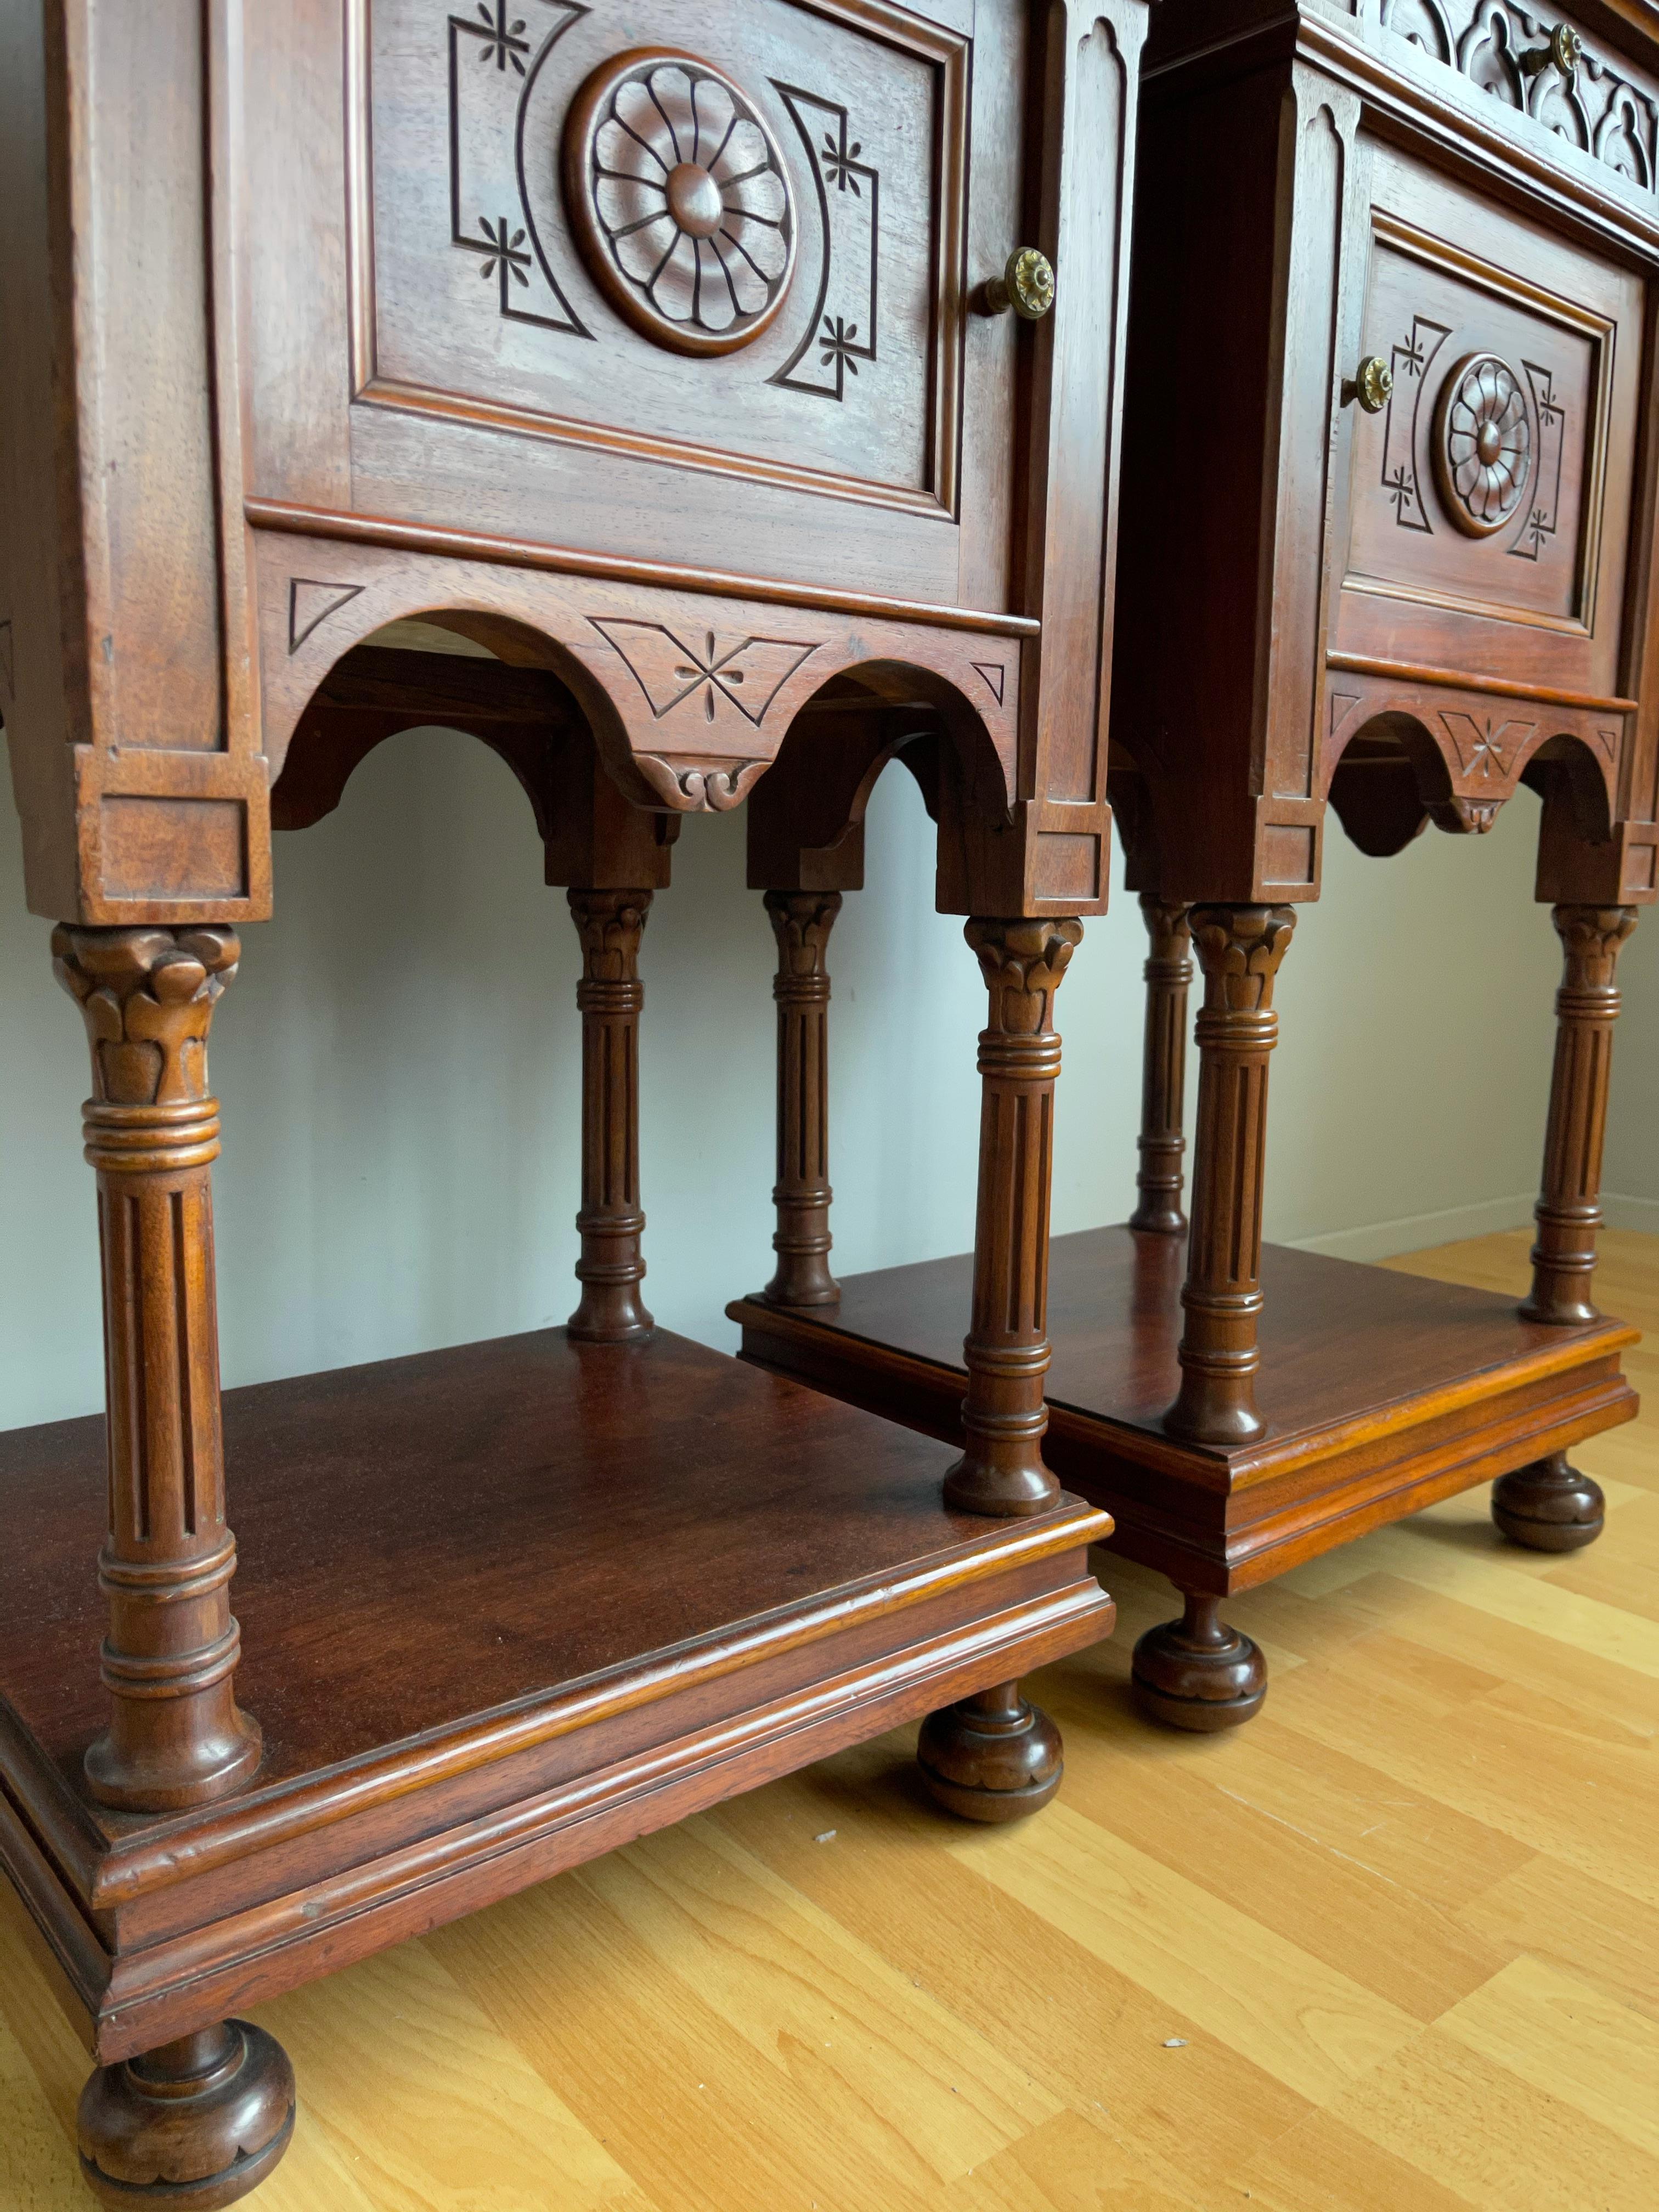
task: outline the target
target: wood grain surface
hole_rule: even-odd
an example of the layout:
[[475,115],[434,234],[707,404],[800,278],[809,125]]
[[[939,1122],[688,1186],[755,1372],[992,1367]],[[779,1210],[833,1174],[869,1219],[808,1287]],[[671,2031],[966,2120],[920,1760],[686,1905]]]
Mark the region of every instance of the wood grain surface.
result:
[[[1608,1493],[1607,1534],[1589,1553],[1559,1559],[1504,1547],[1474,1492],[1229,1601],[1273,1665],[1268,1703],[1249,1729],[1205,1740],[1149,1730],[1130,1711],[1126,1676],[1135,1634],[1169,1609],[1166,1587],[1121,1559],[1109,1562],[1120,1633],[1031,1681],[1066,1735],[1066,1787],[1048,1811],[1013,1832],[946,1825],[919,1799],[908,1731],[835,1759],[257,2010],[293,2055],[303,2086],[295,2148],[256,2200],[266,2212],[1639,2212],[1659,2199],[1659,1418],[1652,1414],[1579,1450]],[[76,2212],[84,2201],[66,2143],[86,2063],[10,1923],[0,1929],[0,2203],[16,2212]],[[1516,1297],[1526,1286],[1528,1232],[1520,1230],[1395,1264]],[[1659,1238],[1609,1233],[1598,1288],[1611,1309],[1659,1328]],[[1638,1349],[1628,1362],[1639,1388],[1658,1362]]]

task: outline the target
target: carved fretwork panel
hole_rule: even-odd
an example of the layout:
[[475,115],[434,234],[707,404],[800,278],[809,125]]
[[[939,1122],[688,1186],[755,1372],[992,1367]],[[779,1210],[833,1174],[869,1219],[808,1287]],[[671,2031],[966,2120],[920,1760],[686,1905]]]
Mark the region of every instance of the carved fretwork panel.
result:
[[1334,640],[1339,651],[1479,675],[1497,673],[1604,700],[1619,696],[1622,607],[1641,342],[1642,287],[1638,280],[1518,221],[1414,163],[1377,149],[1359,356],[1386,362],[1393,387],[1376,412],[1352,404],[1347,558]]
[[1498,103],[1650,192],[1654,190],[1659,141],[1659,103],[1650,82],[1621,58],[1609,55],[1559,15],[1533,13],[1506,0],[1369,0],[1384,27],[1430,58],[1451,68]]
[[630,0],[624,6],[543,0],[356,0],[367,15],[357,229],[374,246],[357,272],[361,380],[373,397],[410,399],[464,421],[496,420],[593,447],[813,486],[827,475],[854,483],[869,500],[936,514],[956,507],[969,40],[880,0],[808,6],[793,0]]

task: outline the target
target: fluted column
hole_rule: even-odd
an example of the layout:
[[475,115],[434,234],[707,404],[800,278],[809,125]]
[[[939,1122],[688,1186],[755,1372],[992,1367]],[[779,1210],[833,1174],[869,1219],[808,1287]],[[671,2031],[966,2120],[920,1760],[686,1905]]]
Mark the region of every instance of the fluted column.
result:
[[1540,1195],[1534,1211],[1538,1234],[1532,1251],[1533,1285],[1521,1311],[1531,1320],[1559,1324],[1587,1322],[1598,1317],[1590,1295],[1601,1215],[1599,1197],[1613,1027],[1621,1004],[1614,977],[1619,952],[1638,918],[1634,908],[1556,904],[1552,915],[1564,949],[1564,975],[1556,999],[1558,1026]]
[[841,1293],[828,1264],[831,1246],[828,1139],[828,1010],[831,992],[826,962],[829,937],[842,903],[840,893],[769,890],[763,901],[779,949],[774,993],[777,1011],[777,1177],[773,1194],[777,1224],[773,1240],[778,1266],[763,1296],[767,1303],[781,1307],[815,1307],[835,1304]]
[[1206,984],[1196,1026],[1200,1066],[1187,1279],[1181,1297],[1186,1320],[1180,1350],[1182,1389],[1164,1419],[1170,1432],[1204,1443],[1231,1445],[1250,1441],[1266,1429],[1255,1402],[1258,1319],[1262,1303],[1259,1281],[1268,1060],[1278,1036],[1272,988],[1296,923],[1291,908],[1194,906],[1188,921]]
[[1054,1092],[1060,1061],[1060,1040],[1053,1025],[1054,996],[1083,930],[1079,920],[975,920],[964,930],[989,987],[989,1023],[980,1038],[978,1066],[983,1082],[972,1322],[963,1346],[969,1382],[962,1413],[966,1450],[945,1480],[945,1500],[960,1510],[1005,1516],[1035,1514],[1051,1504],[1060,1487],[1042,1458],[1042,1440],[1048,1422],[1042,1387],[1051,1355],[1046,1333]]
[[589,1342],[626,1342],[645,1338],[654,1326],[639,1290],[646,1269],[640,1245],[646,1220],[641,1205],[638,1128],[638,1033],[643,993],[638,973],[638,951],[653,898],[650,890],[571,890],[567,896],[583,950],[584,971],[576,993],[582,1019],[582,1187],[577,1224],[582,1245],[575,1272],[582,1287],[581,1299],[568,1326],[570,1337]]
[[1188,999],[1193,972],[1188,908],[1142,894],[1139,903],[1152,947],[1144,971],[1146,991],[1143,1057],[1141,1130],[1139,1140],[1138,1204],[1127,1224],[1133,1230],[1179,1236],[1188,1226],[1182,1207],[1184,1103]]
[[230,929],[88,929],[64,926],[52,935],[55,974],[82,1007],[92,1048],[94,1095],[83,1109],[87,1158],[97,1172],[102,1268],[107,1413],[108,1534],[98,1567],[110,1614],[100,1670],[111,1698],[110,1729],[86,1753],[87,1783],[99,1801],[125,1810],[163,1812],[198,1805],[236,1790],[259,1765],[261,1732],[234,1699],[240,1633],[228,1606],[237,1550],[225,1514],[210,1166],[220,1152],[218,1103],[208,1094],[207,1041],[214,1009],[236,970],[240,943]]

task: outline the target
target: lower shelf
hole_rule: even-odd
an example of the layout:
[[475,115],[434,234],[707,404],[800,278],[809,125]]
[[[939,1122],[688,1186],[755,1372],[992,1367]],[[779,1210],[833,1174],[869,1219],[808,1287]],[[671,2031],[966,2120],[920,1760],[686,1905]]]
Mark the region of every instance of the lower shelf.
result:
[[238,1697],[264,1728],[266,1763],[249,1790],[201,1812],[141,1819],[100,1812],[79,1789],[80,1759],[103,1721],[96,1656],[104,1623],[94,1567],[104,1527],[103,1420],[86,1419],[0,1435],[7,1543],[0,1557],[0,1861],[25,1903],[76,2020],[102,2060],[149,2049],[819,1756],[1076,1650],[1109,1632],[1113,1610],[1085,1555],[1110,1524],[1073,1498],[1036,1519],[998,1522],[946,1511],[939,1491],[950,1454],[933,1441],[664,1332],[641,1346],[575,1346],[556,1330],[228,1393],[223,1405],[231,1514],[241,1554],[233,1598],[244,1637]]
[[[1113,1547],[1198,1591],[1219,1595],[1267,1581],[1298,1559],[1632,1418],[1638,1403],[1619,1364],[1638,1332],[1614,1320],[1565,1328],[1527,1322],[1504,1297],[1282,1248],[1263,1249],[1259,1404],[1270,1431],[1254,1445],[1231,1449],[1181,1443],[1164,1434],[1161,1415],[1176,1395],[1185,1240],[1117,1227],[1057,1237],[1051,1246],[1048,1461],[1063,1481],[1115,1516]],[[970,1309],[972,1257],[965,1255],[847,1279],[838,1308],[781,1312],[750,1298],[728,1310],[744,1328],[743,1357],[949,1442],[960,1437],[961,1343]]]

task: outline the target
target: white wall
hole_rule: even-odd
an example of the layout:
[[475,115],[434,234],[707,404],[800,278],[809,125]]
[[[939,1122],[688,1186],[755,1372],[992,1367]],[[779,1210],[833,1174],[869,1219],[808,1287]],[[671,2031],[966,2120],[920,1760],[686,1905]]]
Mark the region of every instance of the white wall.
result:
[[[227,1133],[216,1186],[224,1370],[233,1383],[544,1325],[570,1311],[579,1173],[575,937],[561,893],[544,890],[531,812],[505,768],[470,739],[429,730],[381,747],[356,775],[336,816],[277,844],[277,920],[246,932],[243,970],[216,1016],[211,1062]],[[1393,863],[1365,860],[1331,826],[1323,900],[1304,913],[1279,983],[1283,1041],[1274,1065],[1267,1233],[1365,1257],[1525,1218],[1541,1138],[1557,960],[1547,917],[1530,902],[1535,802],[1522,793],[1484,841],[1428,835]],[[722,1305],[770,1273],[773,939],[744,878],[741,817],[690,820],[646,936],[642,1109],[649,1301],[661,1322],[720,1345],[735,1341]],[[832,1130],[837,1266],[846,1272],[964,1249],[971,1242],[982,990],[958,921],[932,912],[931,828],[903,773],[883,780],[870,822],[868,890],[848,902],[834,938]],[[7,807],[0,831],[0,1427],[93,1409],[101,1392],[92,1181],[79,1157],[78,1107],[88,1081],[81,1019],[49,975],[47,924],[23,910],[19,827]],[[1133,901],[1120,894],[1109,917],[1091,926],[1060,1000],[1066,1059],[1059,1120],[1054,1221],[1060,1231],[1121,1218],[1133,1197],[1144,940]]]

